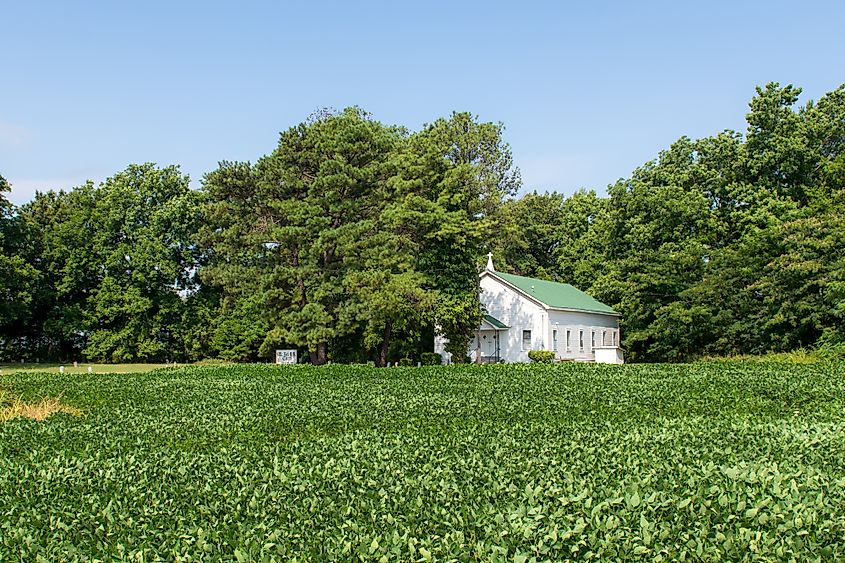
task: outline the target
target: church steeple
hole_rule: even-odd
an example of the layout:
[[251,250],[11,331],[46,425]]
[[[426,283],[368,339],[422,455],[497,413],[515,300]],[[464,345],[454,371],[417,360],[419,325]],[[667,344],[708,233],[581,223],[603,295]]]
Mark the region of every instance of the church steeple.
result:
[[492,256],[493,258],[493,253],[489,252],[487,256],[488,256],[488,261],[486,266],[486,270],[491,272],[495,272],[495,269],[493,263]]

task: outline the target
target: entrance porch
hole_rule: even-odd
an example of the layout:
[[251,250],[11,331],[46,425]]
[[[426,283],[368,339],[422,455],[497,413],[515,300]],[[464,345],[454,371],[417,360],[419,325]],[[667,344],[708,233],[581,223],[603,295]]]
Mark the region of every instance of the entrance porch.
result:
[[500,363],[502,359],[501,340],[501,333],[508,330],[509,327],[491,315],[484,315],[481,325],[476,331],[475,340],[470,346],[469,355],[474,363]]

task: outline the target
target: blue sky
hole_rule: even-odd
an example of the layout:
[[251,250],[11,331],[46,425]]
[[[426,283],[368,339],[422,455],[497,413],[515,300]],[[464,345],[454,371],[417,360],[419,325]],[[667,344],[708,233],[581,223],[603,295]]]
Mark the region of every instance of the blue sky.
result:
[[745,130],[744,116],[755,86],[772,81],[804,87],[803,101],[816,99],[845,81],[845,3],[839,2],[435,2],[63,2],[31,2],[4,1],[0,55],[0,173],[13,184],[12,201],[28,202],[36,189],[68,188],[89,179],[99,182],[133,162],[179,163],[195,184],[221,160],[254,160],[274,149],[279,132],[299,122],[318,108],[359,105],[381,120],[415,129],[454,110],[474,112],[483,120],[502,121],[527,190],[557,190],[568,194],[581,187],[603,190],[681,136],[702,137],[727,128]]

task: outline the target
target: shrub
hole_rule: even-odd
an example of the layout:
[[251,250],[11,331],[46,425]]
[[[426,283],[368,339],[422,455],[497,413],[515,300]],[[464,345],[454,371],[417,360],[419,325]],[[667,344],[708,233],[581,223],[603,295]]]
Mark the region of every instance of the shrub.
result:
[[421,354],[421,364],[425,366],[442,365],[442,358],[441,354],[433,352],[425,352]]
[[532,363],[543,363],[548,364],[553,362],[555,354],[554,351],[538,350],[532,350],[527,353]]
[[815,353],[821,360],[841,360],[845,359],[845,341],[841,335],[836,332],[828,329],[817,341]]
[[398,362],[399,367],[411,367],[415,364],[414,363],[412,359],[407,357],[403,357],[405,358],[401,358]]

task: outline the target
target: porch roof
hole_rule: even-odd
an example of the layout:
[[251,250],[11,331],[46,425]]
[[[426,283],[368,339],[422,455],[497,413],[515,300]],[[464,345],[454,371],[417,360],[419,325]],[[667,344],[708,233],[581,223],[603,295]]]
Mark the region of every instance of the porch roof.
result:
[[508,329],[509,327],[491,315],[485,313],[482,323],[482,327],[486,323],[496,330],[503,329]]

